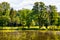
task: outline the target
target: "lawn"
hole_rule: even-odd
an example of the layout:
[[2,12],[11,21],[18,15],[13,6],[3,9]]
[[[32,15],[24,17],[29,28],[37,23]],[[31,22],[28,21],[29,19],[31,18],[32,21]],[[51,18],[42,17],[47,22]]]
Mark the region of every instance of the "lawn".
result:
[[39,29],[39,27],[37,26],[30,26],[30,28],[28,29],[28,27],[27,26],[23,28],[22,26],[18,27],[0,27],[0,32],[14,32],[16,30],[35,30],[47,31],[60,31],[60,25],[59,27],[53,26],[48,26],[47,30],[44,26]]
[[60,26],[48,26],[47,28],[44,26],[43,26],[39,29],[39,26],[30,26],[30,27],[29,29],[26,25],[23,29],[23,26],[18,26],[20,27],[0,27],[0,31],[1,29],[8,30],[6,29],[10,30],[48,30],[46,29],[51,30],[60,30]]

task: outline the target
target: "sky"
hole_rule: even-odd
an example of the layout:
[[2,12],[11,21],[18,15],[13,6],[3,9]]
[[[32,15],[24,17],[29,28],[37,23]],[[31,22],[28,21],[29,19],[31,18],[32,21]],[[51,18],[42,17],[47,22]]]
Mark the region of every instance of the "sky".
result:
[[47,5],[55,5],[56,6],[58,11],[60,11],[60,0],[0,0],[0,4],[2,2],[6,2],[10,3],[10,6],[14,8],[16,10],[18,10],[24,8],[28,9],[32,9],[35,2],[43,2]]

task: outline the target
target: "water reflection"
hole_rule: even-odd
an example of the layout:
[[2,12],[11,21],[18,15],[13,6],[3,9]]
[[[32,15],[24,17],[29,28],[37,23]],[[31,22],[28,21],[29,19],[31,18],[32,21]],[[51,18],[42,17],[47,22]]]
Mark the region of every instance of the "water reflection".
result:
[[60,31],[45,31],[33,30],[30,31],[26,30],[18,30],[20,31],[17,30],[13,32],[0,32],[0,40],[60,40]]

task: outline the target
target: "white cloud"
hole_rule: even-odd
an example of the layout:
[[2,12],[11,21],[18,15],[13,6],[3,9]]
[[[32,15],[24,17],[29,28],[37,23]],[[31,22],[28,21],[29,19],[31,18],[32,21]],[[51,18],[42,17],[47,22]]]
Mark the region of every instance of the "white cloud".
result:
[[10,3],[11,7],[12,7],[17,10],[20,9],[25,8],[32,9],[34,2],[38,2],[36,1],[41,2],[42,1],[43,2],[47,5],[51,5],[49,4],[53,5],[57,5],[55,6],[59,9],[57,10],[60,11],[60,0],[0,0],[0,2],[4,2],[3,1]]

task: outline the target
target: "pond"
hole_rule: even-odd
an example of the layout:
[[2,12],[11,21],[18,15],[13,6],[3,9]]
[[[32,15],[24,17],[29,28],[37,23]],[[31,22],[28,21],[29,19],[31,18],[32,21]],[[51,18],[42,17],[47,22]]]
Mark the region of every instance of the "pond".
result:
[[[35,30],[9,30],[11,31],[3,32],[1,29],[0,31],[0,40],[60,40],[60,31],[47,31]],[[6,31],[6,30],[5,29],[5,31]]]

